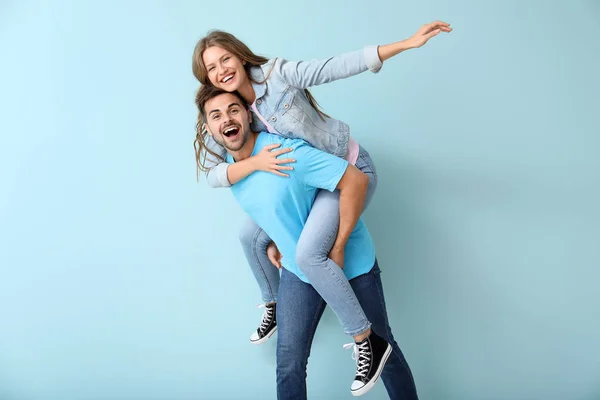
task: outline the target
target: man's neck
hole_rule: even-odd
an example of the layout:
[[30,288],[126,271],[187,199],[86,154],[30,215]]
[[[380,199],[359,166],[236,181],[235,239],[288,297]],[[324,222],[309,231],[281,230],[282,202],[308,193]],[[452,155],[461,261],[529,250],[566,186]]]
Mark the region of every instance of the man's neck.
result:
[[247,141],[241,149],[237,151],[233,151],[229,150],[228,151],[232,156],[236,162],[244,160],[250,157],[253,153],[258,133],[251,131]]

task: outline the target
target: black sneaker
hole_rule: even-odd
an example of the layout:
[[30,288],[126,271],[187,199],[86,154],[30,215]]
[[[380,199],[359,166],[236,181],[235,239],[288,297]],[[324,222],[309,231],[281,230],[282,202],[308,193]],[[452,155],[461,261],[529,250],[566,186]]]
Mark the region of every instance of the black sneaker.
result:
[[351,392],[353,396],[360,396],[366,393],[373,388],[380,376],[392,350],[392,346],[379,336],[372,330],[370,336],[366,338],[363,341],[343,346],[347,348],[354,346],[354,351],[353,358],[355,358],[357,363],[357,369],[355,379],[351,386]]
[[262,318],[261,324],[257,330],[251,335],[250,339],[251,343],[256,344],[261,344],[265,342],[275,333],[277,329],[276,318],[276,302],[271,304],[263,305],[259,305],[259,307],[264,307],[265,309]]

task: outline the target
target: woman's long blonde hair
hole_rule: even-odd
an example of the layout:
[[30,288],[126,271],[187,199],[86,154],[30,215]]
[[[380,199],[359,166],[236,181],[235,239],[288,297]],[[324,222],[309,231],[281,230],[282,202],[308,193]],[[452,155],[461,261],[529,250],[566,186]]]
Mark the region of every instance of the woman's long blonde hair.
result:
[[[204,86],[212,86],[203,59],[203,53],[207,48],[215,46],[223,48],[239,58],[243,62],[245,62],[244,68],[249,79],[253,82],[259,84],[264,83],[269,76],[272,70],[269,71],[263,82],[254,81],[249,71],[251,67],[265,65],[270,59],[255,54],[242,42],[230,33],[218,30],[214,30],[209,32],[207,36],[199,40],[194,49],[192,61],[192,70],[194,75],[200,82]],[[206,155],[209,154],[214,157],[219,162],[224,161],[220,156],[206,147],[206,141],[208,134],[205,128],[205,121],[199,106],[198,120],[196,124],[196,137],[194,143],[196,158],[197,173],[209,170],[205,164]],[[310,92],[305,88],[305,93],[311,106],[315,109],[321,119],[329,118],[329,116],[323,112]],[[199,96],[201,96],[202,86],[198,91],[196,97],[196,104],[198,107]]]

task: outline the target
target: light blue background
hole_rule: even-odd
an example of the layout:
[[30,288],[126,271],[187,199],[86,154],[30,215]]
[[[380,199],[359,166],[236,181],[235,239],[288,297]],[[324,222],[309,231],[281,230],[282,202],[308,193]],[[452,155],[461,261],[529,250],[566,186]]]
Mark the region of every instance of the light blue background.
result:
[[[353,133],[372,154],[379,168],[380,186],[366,217],[378,249],[393,330],[413,369],[422,400],[600,399],[600,130],[598,126],[600,81],[599,1],[506,1],[493,4],[476,1],[376,2],[306,0],[301,2],[194,1],[100,2],[3,0],[0,4],[0,400],[97,400],[274,399],[275,340],[256,348],[247,342],[260,317],[259,295],[236,239],[243,217],[229,190],[213,190],[195,180],[193,149],[196,82],[191,73],[191,56],[196,40],[213,27],[233,31],[257,53],[294,59],[325,57],[371,44],[383,44],[408,37],[422,24],[438,18],[452,23],[456,31],[387,62],[379,75],[368,74],[314,89],[313,93],[327,112],[350,123]],[[347,399],[354,367],[337,319],[328,311],[317,333],[308,370],[310,399]],[[386,398],[382,384],[364,398]]]

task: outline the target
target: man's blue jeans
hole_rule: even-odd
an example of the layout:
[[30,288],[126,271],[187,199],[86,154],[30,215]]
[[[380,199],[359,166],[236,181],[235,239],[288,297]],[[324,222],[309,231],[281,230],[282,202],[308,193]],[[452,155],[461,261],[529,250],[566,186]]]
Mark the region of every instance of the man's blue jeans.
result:
[[[306,399],[306,368],[312,342],[317,327],[326,306],[325,302],[312,286],[302,281],[289,271],[283,269],[279,287],[277,311],[278,336],[277,349],[277,400],[299,400]],[[382,378],[390,399],[414,400],[418,398],[412,374],[403,354],[394,339],[389,326],[380,274],[381,272],[376,261],[370,272],[349,281],[367,317],[372,324],[371,328],[379,335],[393,345],[393,350],[383,371]],[[350,389],[351,377],[348,379],[348,392]]]

